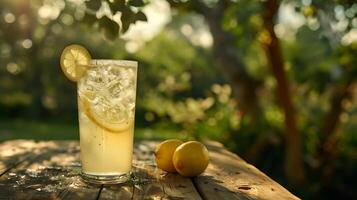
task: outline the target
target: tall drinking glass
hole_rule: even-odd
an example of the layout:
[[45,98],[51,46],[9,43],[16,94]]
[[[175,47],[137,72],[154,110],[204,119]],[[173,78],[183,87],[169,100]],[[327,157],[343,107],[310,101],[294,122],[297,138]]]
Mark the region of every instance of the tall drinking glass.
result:
[[82,178],[90,183],[111,184],[126,182],[130,177],[130,173],[132,165],[134,123],[137,74],[137,62],[124,60],[91,60],[90,66],[84,75],[78,82],[77,88],[78,92],[78,105],[79,117],[80,139],[80,153],[82,168]]

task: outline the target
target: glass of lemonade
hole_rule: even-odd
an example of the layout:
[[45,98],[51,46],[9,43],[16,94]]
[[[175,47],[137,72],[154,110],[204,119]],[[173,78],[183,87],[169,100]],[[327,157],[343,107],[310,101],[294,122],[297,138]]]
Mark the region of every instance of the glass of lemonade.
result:
[[82,167],[82,177],[89,182],[102,183],[118,183],[127,181],[130,176],[130,172],[132,164],[135,105],[136,91],[137,69],[137,62],[124,60],[90,60],[90,67],[83,76],[77,81],[79,118],[81,159]]
[[77,82],[78,104],[79,123],[80,135],[80,155],[82,167],[82,178],[88,182],[98,184],[113,184],[126,182],[130,177],[130,173],[132,165],[133,143],[135,109],[137,74],[137,61],[119,60],[91,59],[89,52],[82,46],[74,44],[67,47],[63,50],[60,61],[61,67],[67,78],[72,81]]

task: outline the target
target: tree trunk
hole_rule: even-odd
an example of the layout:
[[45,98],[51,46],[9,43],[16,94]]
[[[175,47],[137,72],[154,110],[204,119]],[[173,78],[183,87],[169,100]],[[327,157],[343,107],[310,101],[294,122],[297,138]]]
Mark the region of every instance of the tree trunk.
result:
[[268,0],[265,4],[264,22],[264,26],[269,36],[267,40],[262,43],[264,47],[270,67],[277,82],[277,93],[279,102],[284,112],[285,120],[285,135],[286,141],[285,168],[285,172],[288,179],[291,183],[296,184],[301,183],[304,179],[304,172],[303,157],[302,152],[301,139],[297,129],[295,108],[294,108],[289,89],[289,85],[284,68],[283,56],[280,47],[278,39],[274,31],[274,17],[278,11],[279,5],[278,0]]
[[[219,16],[211,15],[205,17],[207,21],[214,41],[213,46],[213,52],[215,61],[220,70],[223,74],[225,78],[229,81],[232,87],[240,109],[244,113],[257,114],[256,109],[258,106],[256,91],[259,84],[258,82],[252,79],[246,71],[245,66],[237,54],[237,51],[235,46],[234,39],[231,34],[223,30],[220,19],[223,19]],[[223,14],[222,12],[217,14]]]
[[343,100],[350,97],[352,93],[352,88],[353,82],[351,77],[344,86],[338,87],[336,87],[332,95],[331,103],[330,105],[330,109],[326,115],[323,126],[321,130],[322,137],[321,138],[321,150],[323,152],[327,152],[331,151],[333,147],[331,147],[328,143],[334,132],[336,128],[339,121],[340,114],[343,112],[342,103]]
[[340,115],[344,110],[342,106],[342,101],[345,99],[351,98],[352,94],[353,86],[353,77],[349,77],[347,83],[340,87],[336,87],[333,93],[329,111],[327,112],[321,132],[322,138],[321,136],[320,144],[317,151],[318,155],[317,155],[320,161],[320,166],[323,168],[322,173],[322,179],[324,183],[328,183],[330,178],[334,172],[335,168],[335,162],[339,148],[338,149],[338,144],[341,137],[341,132],[335,132],[338,125]]

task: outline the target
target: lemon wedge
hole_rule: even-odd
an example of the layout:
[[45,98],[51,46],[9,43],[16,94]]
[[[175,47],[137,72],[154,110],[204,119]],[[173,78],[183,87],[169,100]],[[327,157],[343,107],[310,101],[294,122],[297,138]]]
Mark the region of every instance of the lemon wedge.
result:
[[81,111],[84,112],[87,117],[98,126],[107,131],[115,133],[119,133],[125,131],[134,126],[134,120],[130,120],[130,119],[124,121],[122,120],[117,119],[116,115],[111,113],[111,109],[102,109],[104,108],[97,109],[92,105],[90,104],[89,100],[85,97],[80,97],[79,99],[79,103]]
[[77,81],[82,77],[89,66],[89,65],[91,58],[90,54],[83,46],[75,44],[73,44],[66,47],[61,54],[60,63],[62,70],[68,79],[75,82]]

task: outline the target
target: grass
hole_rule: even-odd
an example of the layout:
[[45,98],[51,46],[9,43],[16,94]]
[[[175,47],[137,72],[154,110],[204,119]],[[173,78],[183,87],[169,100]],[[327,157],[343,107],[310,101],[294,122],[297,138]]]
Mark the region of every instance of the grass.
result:
[[45,122],[35,121],[20,119],[14,120],[0,120],[0,141],[10,140],[15,139],[23,139],[46,140],[66,140],[79,139],[78,126],[71,124],[67,124],[51,122]]
[[[56,122],[35,121],[31,120],[20,119],[8,120],[9,119],[4,120],[0,119],[0,142],[7,140],[22,139],[45,140],[79,140],[79,130],[77,122],[72,124],[68,124]],[[183,138],[178,135],[176,131],[172,130],[164,129],[157,128],[154,130],[150,128],[135,128],[135,139],[138,140],[147,139],[158,140],[162,140],[170,138]]]

